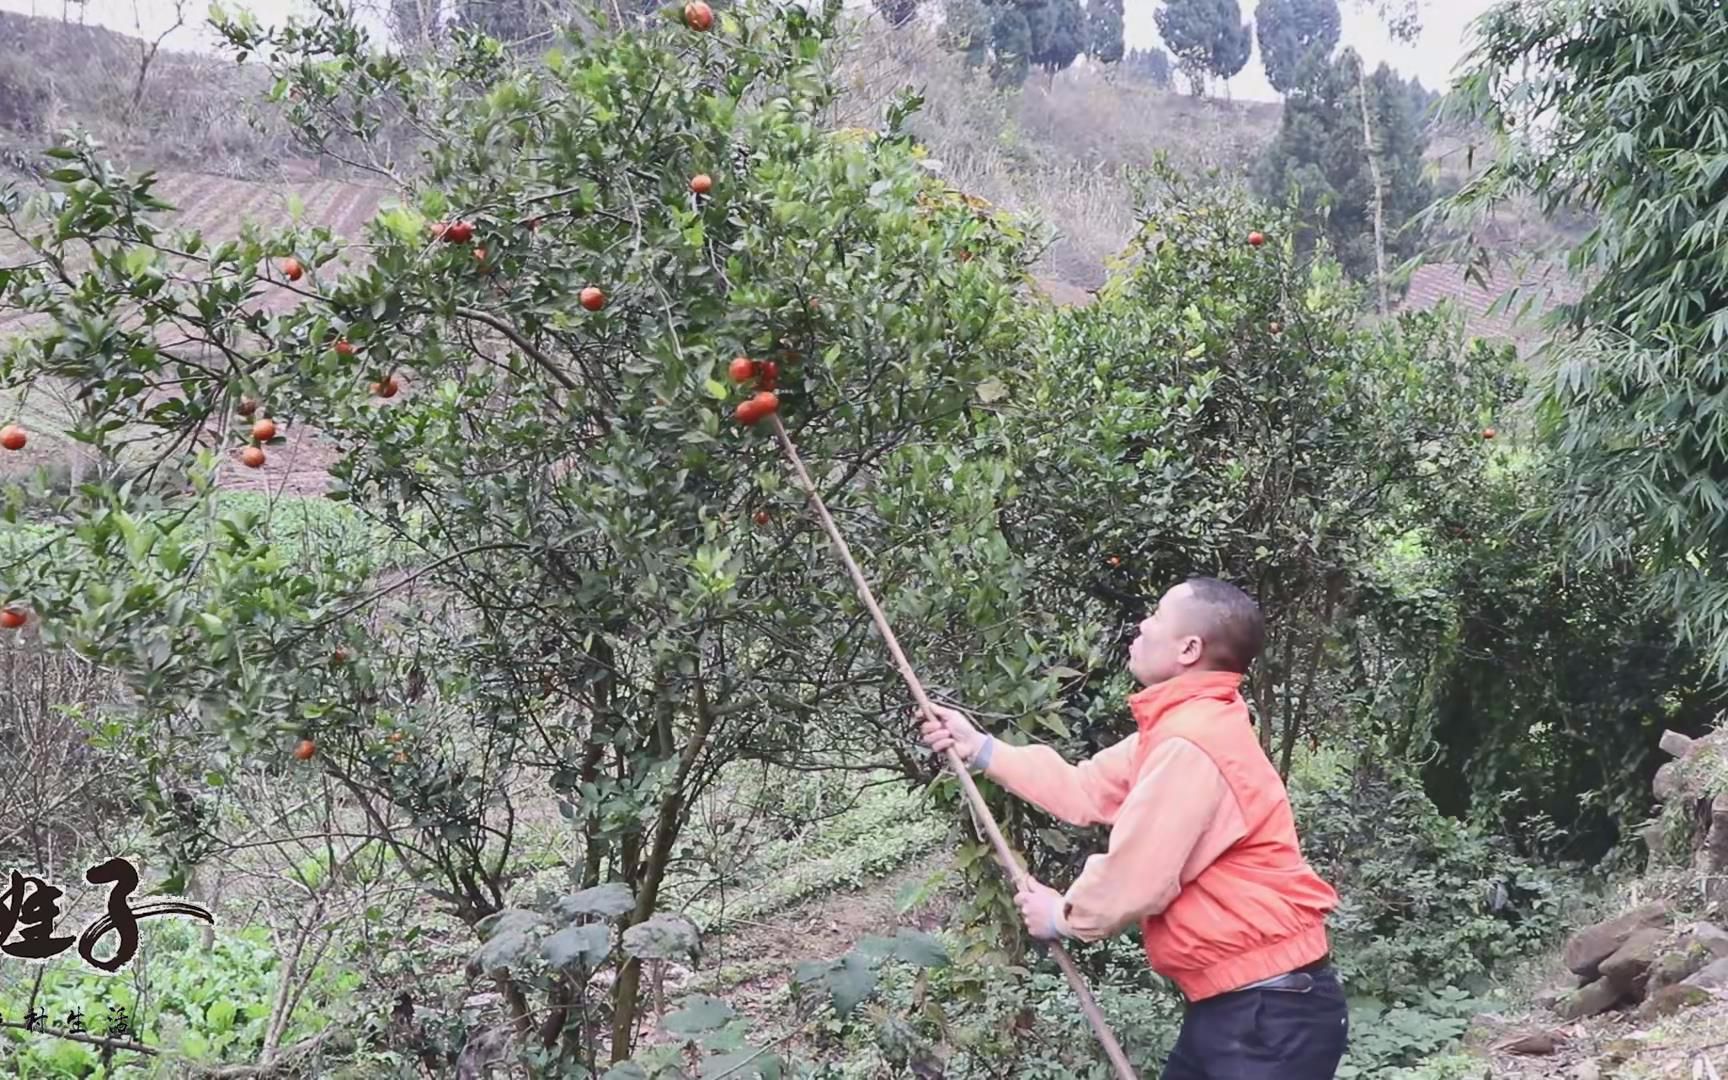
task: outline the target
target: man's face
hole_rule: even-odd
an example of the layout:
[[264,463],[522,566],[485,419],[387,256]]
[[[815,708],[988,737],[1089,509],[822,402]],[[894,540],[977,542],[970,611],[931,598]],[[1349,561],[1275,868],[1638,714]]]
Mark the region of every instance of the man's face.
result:
[[1141,622],[1138,634],[1129,647],[1128,666],[1131,675],[1141,684],[1151,686],[1183,674],[1199,661],[1202,654],[1202,639],[1191,630],[1196,624],[1190,616],[1192,601],[1189,587],[1184,583],[1171,588],[1161,599],[1151,614]]

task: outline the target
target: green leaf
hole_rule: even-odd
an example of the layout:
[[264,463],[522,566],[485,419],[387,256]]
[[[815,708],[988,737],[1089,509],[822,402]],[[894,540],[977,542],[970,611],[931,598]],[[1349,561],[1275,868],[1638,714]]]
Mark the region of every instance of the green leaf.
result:
[[666,1015],[664,1029],[676,1035],[691,1037],[720,1028],[732,1020],[736,1014],[732,1007],[725,1002],[707,995],[694,995],[684,999],[679,1009]]
[[827,982],[836,1012],[843,1018],[847,1016],[875,990],[878,978],[876,968],[862,957],[848,953],[836,968],[828,974]]
[[643,959],[683,959],[700,951],[700,931],[690,919],[676,914],[661,913],[628,928],[624,933],[622,943],[625,952],[632,956]]
[[567,926],[547,938],[541,946],[541,955],[552,966],[565,970],[580,968],[592,970],[604,962],[611,950],[611,930],[604,922],[577,926]]
[[553,903],[553,913],[560,921],[569,922],[584,916],[597,916],[608,919],[623,915],[633,909],[635,901],[629,887],[622,883],[613,882],[597,886],[561,897]]
[[903,929],[896,934],[894,941],[894,954],[902,960],[920,967],[936,967],[948,965],[949,958],[942,943],[933,936],[919,931]]
[[778,1080],[783,1075],[781,1059],[777,1055],[761,1053],[760,1048],[746,1047],[732,1052],[708,1057],[702,1063],[700,1077],[705,1078],[725,1077],[746,1080],[751,1077],[757,1077],[763,1080]]

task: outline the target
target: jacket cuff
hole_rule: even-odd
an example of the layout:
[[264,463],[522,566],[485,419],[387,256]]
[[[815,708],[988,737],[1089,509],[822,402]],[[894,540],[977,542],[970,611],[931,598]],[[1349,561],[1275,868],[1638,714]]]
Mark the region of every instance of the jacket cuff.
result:
[[988,767],[992,758],[995,742],[994,737],[986,734],[984,742],[968,762],[970,769],[975,773],[983,773]]
[[1053,926],[1060,938],[1073,938],[1074,934],[1066,918],[1068,903],[1065,895],[1058,895],[1055,902],[1052,917]]

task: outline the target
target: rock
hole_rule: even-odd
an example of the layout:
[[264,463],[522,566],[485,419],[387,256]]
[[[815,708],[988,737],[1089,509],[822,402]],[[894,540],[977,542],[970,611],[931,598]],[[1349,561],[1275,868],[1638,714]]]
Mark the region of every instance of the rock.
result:
[[1600,1066],[1593,1062],[1586,1061],[1576,1066],[1571,1073],[1571,1080],[1601,1080],[1602,1074]]
[[1668,1016],[1685,1008],[1704,1004],[1713,999],[1709,991],[1682,983],[1665,986],[1658,990],[1652,991],[1638,1011],[1639,1019],[1646,1022]]
[[1682,940],[1683,943],[1694,943],[1706,950],[1716,959],[1728,958],[1728,931],[1710,923],[1700,922],[1688,927]]
[[1661,947],[1667,936],[1665,930],[1646,927],[1634,931],[1613,954],[1601,962],[1599,969],[1603,978],[1612,982],[1627,997],[1634,1001],[1641,1001],[1649,970],[1660,954]]
[[1686,929],[1674,943],[1651,965],[1648,980],[1648,993],[1679,983],[1700,971],[1715,960],[1728,958],[1728,932],[1708,923],[1696,923]]
[[1633,909],[1615,918],[1588,927],[1574,935],[1565,946],[1564,961],[1568,970],[1580,975],[1593,976],[1598,973],[1601,962],[1611,957],[1637,930],[1664,925],[1667,914],[1667,904],[1662,901],[1655,901]]
[[1680,792],[1682,784],[1681,763],[1674,761],[1664,763],[1657,768],[1652,780],[1652,792],[1656,801],[1664,803],[1671,801]]
[[1659,742],[1659,748],[1670,756],[1677,758],[1683,758],[1690,752],[1696,743],[1694,739],[1672,730],[1664,730]]
[[1713,962],[1687,977],[1680,985],[1711,991],[1728,991],[1728,959],[1721,959]]
[[1622,990],[1607,979],[1601,979],[1568,995],[1557,1007],[1556,1012],[1560,1017],[1568,1021],[1581,1019],[1599,1014],[1617,1005],[1622,997]]

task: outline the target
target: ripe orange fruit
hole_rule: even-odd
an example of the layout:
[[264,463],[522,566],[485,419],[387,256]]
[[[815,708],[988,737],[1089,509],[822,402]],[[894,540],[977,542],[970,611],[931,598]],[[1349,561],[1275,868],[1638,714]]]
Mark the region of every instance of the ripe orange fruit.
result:
[[753,519],[756,525],[761,526],[767,526],[772,520],[770,513],[765,509],[759,509],[753,514]]
[[602,290],[594,286],[589,286],[582,289],[579,295],[579,301],[582,307],[591,312],[598,312],[606,305],[606,296]]
[[271,418],[261,418],[253,424],[251,432],[253,438],[260,443],[268,442],[277,435],[277,426]]
[[11,629],[18,629],[24,626],[27,620],[27,613],[21,608],[9,606],[0,611],[0,628]]
[[780,404],[777,394],[771,391],[763,390],[755,395],[751,400],[755,403],[763,416],[769,415],[777,412]]
[[315,741],[309,738],[303,738],[296,745],[293,751],[293,755],[297,760],[304,761],[308,760],[315,755],[317,748]]
[[1496,428],[1491,427],[1485,427],[1482,432],[1482,438],[1485,440],[1491,440],[1495,438],[1497,434]]
[[706,173],[694,176],[690,181],[690,190],[698,195],[706,195],[711,191],[713,184],[712,178]]
[[243,417],[249,418],[253,416],[259,408],[260,404],[257,400],[248,396],[242,398],[238,406],[238,412]]
[[735,409],[735,417],[741,423],[747,426],[752,426],[761,420],[764,414],[753,397],[742,402]]
[[1112,555],[1106,560],[1111,567],[1120,567],[1122,559],[1118,556]]
[[758,366],[758,385],[764,390],[772,390],[776,389],[779,370],[778,364],[771,360],[761,362]]
[[22,427],[16,424],[10,424],[0,429],[0,446],[10,451],[17,451],[23,449],[28,440],[27,434]]
[[714,17],[711,7],[703,0],[693,0],[685,5],[683,13],[686,24],[691,28],[700,32],[705,32],[712,28]]
[[747,382],[757,374],[758,366],[755,361],[747,357],[740,356],[731,361],[729,368],[729,375],[734,382],[741,383]]
[[464,221],[456,221],[442,230],[442,238],[447,242],[459,244],[465,244],[471,240],[475,229],[471,223]]
[[298,259],[290,257],[280,262],[280,272],[290,281],[297,281],[303,276],[304,268]]
[[1265,235],[1258,231],[1253,231],[1248,234],[1247,241],[1251,246],[1258,247],[1263,245],[1265,241]]
[[390,375],[383,379],[373,384],[372,390],[375,395],[382,398],[391,398],[399,392],[400,386],[399,382],[394,375]]
[[266,462],[267,456],[264,450],[258,446],[248,446],[241,452],[241,461],[246,467],[256,469],[262,467]]
[[345,338],[339,338],[334,345],[334,351],[340,356],[346,358],[352,358],[357,352],[356,348],[350,341]]

